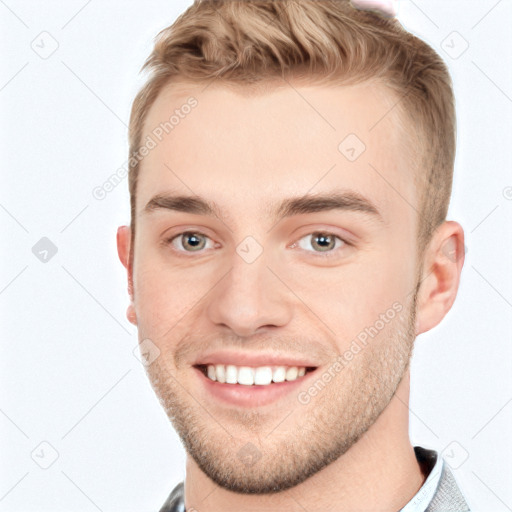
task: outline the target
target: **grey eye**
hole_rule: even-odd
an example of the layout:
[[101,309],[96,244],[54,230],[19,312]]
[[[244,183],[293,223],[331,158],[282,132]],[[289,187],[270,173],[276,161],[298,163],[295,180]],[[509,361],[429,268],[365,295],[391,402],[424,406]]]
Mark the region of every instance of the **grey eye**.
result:
[[206,245],[206,239],[209,238],[200,233],[192,232],[184,232],[174,237],[173,242],[173,246],[175,241],[181,242],[182,248],[187,252],[196,252],[202,250]]
[[[314,252],[333,252],[334,249],[339,247],[345,243],[344,241],[337,236],[330,233],[316,232],[307,235],[299,240],[299,245],[302,249],[309,250],[308,245],[313,247]],[[337,239],[341,244],[336,245]]]

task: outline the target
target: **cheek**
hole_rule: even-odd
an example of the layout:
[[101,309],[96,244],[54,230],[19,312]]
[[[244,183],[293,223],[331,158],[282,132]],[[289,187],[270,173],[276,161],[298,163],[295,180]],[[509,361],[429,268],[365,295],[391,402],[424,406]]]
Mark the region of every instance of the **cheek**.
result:
[[138,322],[154,334],[163,333],[177,323],[179,319],[183,317],[189,309],[187,296],[190,292],[190,286],[183,286],[183,280],[170,279],[166,273],[154,268],[139,267],[134,281],[135,293],[135,306]]
[[341,340],[350,340],[366,328],[375,324],[382,315],[391,312],[393,317],[395,311],[404,309],[412,298],[408,295],[414,288],[414,268],[410,261],[406,261],[400,257],[400,251],[370,251],[353,264],[327,269],[311,269],[296,276],[294,289],[305,303],[336,335]]
[[135,307],[139,326],[144,329],[147,337],[164,335],[192,310],[201,307],[200,300],[204,297],[218,279],[217,275],[210,265],[200,266],[195,267],[175,261],[171,263],[165,259],[165,253],[157,249],[150,249],[146,247],[139,250],[136,254],[134,272]]

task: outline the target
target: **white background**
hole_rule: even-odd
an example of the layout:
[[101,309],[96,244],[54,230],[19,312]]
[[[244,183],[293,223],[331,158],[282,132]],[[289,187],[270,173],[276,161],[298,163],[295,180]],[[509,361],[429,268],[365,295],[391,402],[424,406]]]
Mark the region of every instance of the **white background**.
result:
[[[91,194],[125,163],[127,156],[127,125],[131,102],[140,84],[139,69],[152,47],[153,37],[189,5],[190,1],[28,1],[0,0],[2,61],[0,65],[1,157],[0,221],[3,253],[0,275],[1,342],[0,349],[0,511],[157,511],[175,484],[184,479],[184,450],[149,385],[144,369],[132,353],[137,343],[135,328],[124,318],[127,301],[125,273],[117,258],[115,236],[117,225],[130,223],[127,179],[100,201]],[[510,268],[512,221],[512,99],[511,32],[512,6],[510,0],[453,1],[401,0],[398,17],[407,28],[427,41],[447,60],[453,78],[458,110],[458,148],[450,219],[460,221],[466,232],[467,257],[456,303],[441,325],[417,339],[412,366],[411,442],[441,451],[451,460],[456,477],[474,511],[512,511],[512,342],[512,274]],[[31,250],[43,236],[49,238],[59,251],[44,264]],[[35,50],[48,51],[54,43],[59,48],[45,60]],[[55,449],[59,458],[46,470],[37,465],[50,463]],[[469,48],[457,58],[465,43]]]

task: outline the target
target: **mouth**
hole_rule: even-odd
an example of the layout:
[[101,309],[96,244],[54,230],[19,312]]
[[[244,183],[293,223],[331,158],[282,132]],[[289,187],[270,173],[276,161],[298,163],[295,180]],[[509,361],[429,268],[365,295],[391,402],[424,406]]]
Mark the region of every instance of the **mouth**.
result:
[[198,391],[202,394],[206,403],[222,407],[227,405],[243,408],[252,408],[279,403],[281,407],[286,407],[283,401],[292,401],[299,398],[299,392],[311,386],[315,375],[319,373],[320,367],[313,359],[306,359],[305,354],[287,354],[283,352],[271,351],[237,351],[222,350],[199,355],[190,367],[198,380]]
[[239,408],[252,409],[279,403],[281,408],[287,407],[283,404],[283,400],[298,400],[300,391],[312,386],[312,380],[318,372],[319,367],[296,367],[277,366],[255,367],[215,364],[195,364],[192,368],[199,381],[199,388],[205,395],[204,399],[206,403]]
[[[191,367],[199,380],[200,389],[205,393],[205,403],[213,403],[223,407],[227,406],[248,409],[252,409],[283,402],[283,400],[298,400],[300,391],[309,387],[319,367],[236,367],[232,365],[210,365],[198,364]],[[282,403],[279,407],[285,407]]]
[[197,364],[193,366],[205,376],[208,380],[222,384],[240,385],[250,387],[256,387],[273,385],[290,382],[299,381],[306,375],[315,371],[318,367],[308,366],[284,366],[280,365],[272,366],[261,366],[257,367],[247,366],[241,366],[218,364]]

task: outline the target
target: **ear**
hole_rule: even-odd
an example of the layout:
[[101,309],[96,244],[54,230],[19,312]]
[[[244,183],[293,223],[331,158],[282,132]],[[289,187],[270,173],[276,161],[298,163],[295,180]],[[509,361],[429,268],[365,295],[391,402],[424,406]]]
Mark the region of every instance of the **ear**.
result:
[[128,287],[128,292],[130,299],[130,305],[128,306],[126,314],[127,318],[132,324],[137,325],[136,315],[134,305],[133,282],[133,270],[130,263],[131,232],[130,226],[119,226],[117,232],[117,247],[119,259],[127,271]]
[[453,305],[458,289],[465,256],[464,237],[464,232],[460,224],[454,221],[446,221],[438,227],[425,251],[423,262],[420,286],[417,299],[416,335],[428,331],[438,325]]

